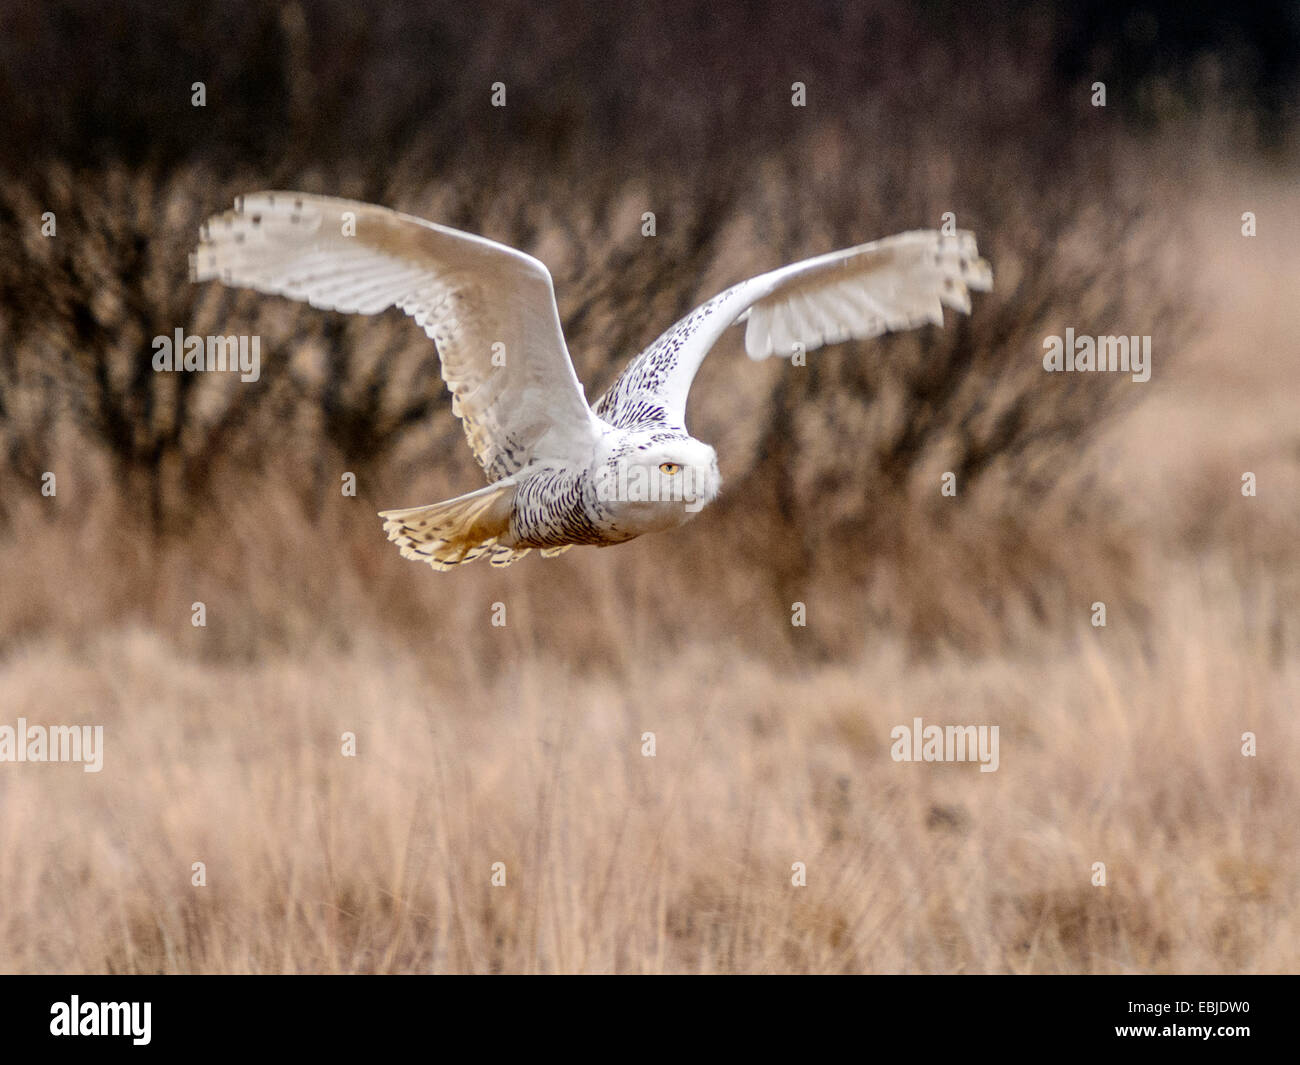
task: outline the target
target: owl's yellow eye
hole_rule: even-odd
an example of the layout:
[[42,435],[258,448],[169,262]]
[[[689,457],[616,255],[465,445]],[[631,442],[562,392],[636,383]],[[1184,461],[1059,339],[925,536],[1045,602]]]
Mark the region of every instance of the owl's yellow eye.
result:
[[660,463],[659,470],[666,475],[674,475],[681,471],[681,466],[678,464],[670,462]]

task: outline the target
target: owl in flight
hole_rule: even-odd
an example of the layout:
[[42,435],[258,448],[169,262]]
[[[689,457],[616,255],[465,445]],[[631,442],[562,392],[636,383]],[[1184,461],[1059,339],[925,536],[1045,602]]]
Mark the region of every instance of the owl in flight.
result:
[[754,361],[931,323],[942,325],[944,305],[970,314],[969,290],[990,290],[992,275],[969,232],[914,231],[799,262],[737,284],[694,310],[633,359],[598,402],[589,406],[566,347],[549,271],[540,260],[509,247],[378,206],[293,192],[263,192],[238,198],[233,209],[208,220],[190,263],[192,281],[211,280],[302,300],[321,309],[371,315],[395,306],[414,318],[436,344],[453,408],[489,481],[487,487],[432,505],[381,512],[385,529],[404,555],[444,570],[487,554],[494,565],[507,565],[536,548],[549,557],[577,545],[607,546],[682,524],[715,498],[721,486],[715,450],[690,435],[684,426],[688,391],[702,360],[729,326],[744,322],[746,352]]

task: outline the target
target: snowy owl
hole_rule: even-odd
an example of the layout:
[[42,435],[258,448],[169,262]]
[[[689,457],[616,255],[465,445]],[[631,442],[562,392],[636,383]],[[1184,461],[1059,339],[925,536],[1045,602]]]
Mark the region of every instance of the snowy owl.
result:
[[381,512],[385,530],[404,555],[444,570],[487,554],[494,565],[507,565],[536,548],[550,557],[577,545],[607,546],[682,524],[718,495],[720,483],[715,450],[686,432],[685,411],[690,385],[705,356],[730,325],[745,322],[745,351],[755,360],[806,352],[824,345],[942,321],[944,306],[970,314],[969,290],[990,290],[991,272],[968,232],[915,231],[802,261],[734,285],[682,318],[630,363],[598,402],[589,406],[566,347],[549,270],[537,259],[507,246],[378,206],[294,192],[264,192],[237,198],[234,209],[209,219],[191,261],[191,277],[287,296],[323,309],[370,315],[395,306],[414,318],[436,344],[444,379],[474,455],[487,474],[489,486],[433,505]]

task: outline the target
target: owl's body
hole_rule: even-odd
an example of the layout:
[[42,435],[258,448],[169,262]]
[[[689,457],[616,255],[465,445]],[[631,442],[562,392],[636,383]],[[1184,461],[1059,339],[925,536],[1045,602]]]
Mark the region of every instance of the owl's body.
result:
[[578,545],[607,546],[681,525],[717,496],[721,483],[714,449],[690,436],[684,425],[687,393],[702,360],[728,326],[746,321],[746,350],[755,359],[810,351],[825,344],[941,321],[944,305],[970,313],[968,289],[989,289],[992,277],[970,234],[918,231],[804,261],[733,286],[680,320],[635,358],[596,404],[588,406],[565,346],[549,274],[539,261],[508,247],[375,206],[300,193],[262,193],[237,200],[235,210],[209,220],[192,261],[192,276],[303,299],[325,309],[373,314],[395,305],[416,319],[438,346],[443,373],[472,449],[491,483],[481,490],[429,506],[381,512],[385,529],[404,555],[443,570],[487,554],[495,565],[507,565],[535,548],[548,557]]
[[[600,439],[588,464],[576,466],[548,464],[532,465],[477,492],[426,507],[384,512],[385,529],[404,555],[443,569],[487,554],[494,565],[507,565],[536,548],[547,558],[579,545],[609,546],[681,525],[716,497],[720,484],[714,450],[686,433],[660,430],[623,430],[610,426]],[[678,468],[671,474],[663,472],[665,466]]]

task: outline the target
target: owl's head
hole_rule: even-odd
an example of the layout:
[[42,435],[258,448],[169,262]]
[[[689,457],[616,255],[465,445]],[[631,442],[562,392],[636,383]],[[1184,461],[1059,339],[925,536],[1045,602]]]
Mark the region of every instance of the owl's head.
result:
[[616,507],[621,519],[649,531],[674,527],[689,519],[717,496],[721,483],[715,451],[712,447],[685,434],[662,430],[652,430],[628,435],[611,455],[597,483],[599,499]]

